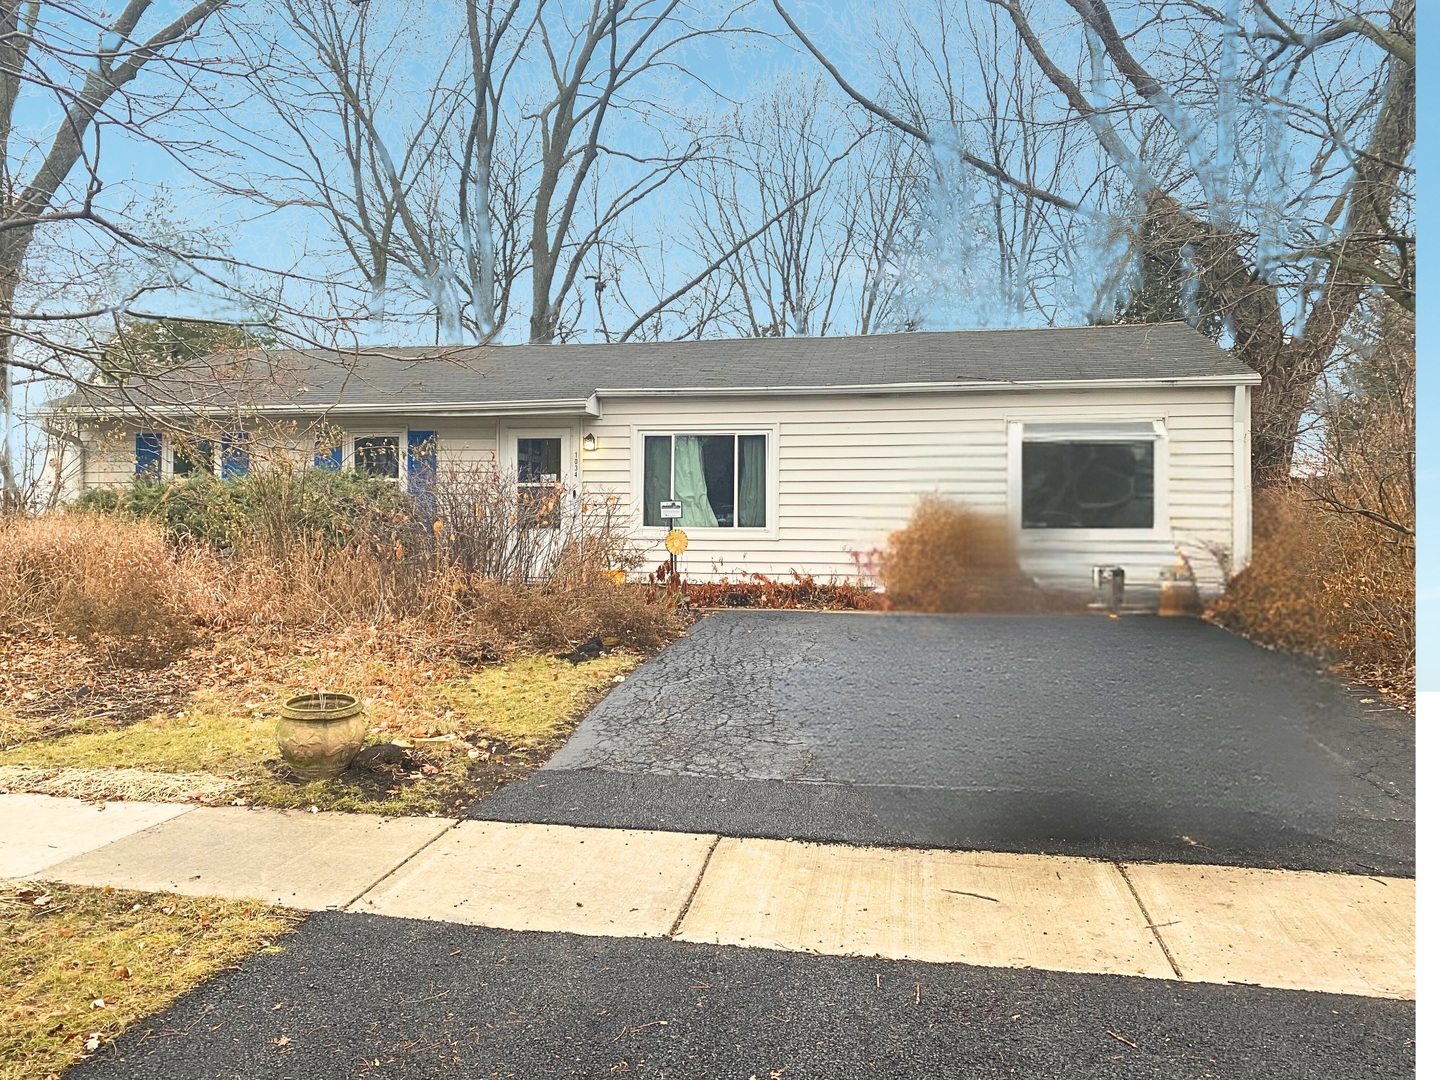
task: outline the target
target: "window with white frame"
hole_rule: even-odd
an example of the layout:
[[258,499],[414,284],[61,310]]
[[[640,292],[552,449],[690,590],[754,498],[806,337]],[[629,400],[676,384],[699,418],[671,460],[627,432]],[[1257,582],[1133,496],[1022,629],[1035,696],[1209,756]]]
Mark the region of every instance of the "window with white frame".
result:
[[768,435],[761,433],[670,433],[643,435],[643,525],[654,527],[764,529],[769,522]]
[[1147,530],[1157,528],[1157,458],[1165,427],[1161,421],[1060,424],[1024,423],[1020,449],[1020,526],[1026,530],[1055,529]]
[[158,459],[155,463],[155,475],[176,479],[206,475],[226,480],[246,476],[249,466],[248,433],[231,433],[223,438],[207,439],[175,434],[164,434],[162,452],[157,449]]

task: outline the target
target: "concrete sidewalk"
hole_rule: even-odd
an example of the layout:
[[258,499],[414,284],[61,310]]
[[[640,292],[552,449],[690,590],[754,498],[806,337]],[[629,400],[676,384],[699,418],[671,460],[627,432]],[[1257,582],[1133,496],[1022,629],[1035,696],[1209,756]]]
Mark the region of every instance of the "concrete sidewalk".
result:
[[519,930],[556,931],[624,938],[658,937],[777,950],[1262,986],[1394,998],[1414,998],[1415,883],[1410,879],[964,851],[857,847],[683,833],[492,822],[117,803],[97,805],[40,796],[0,795],[0,875],[88,885],[258,899],[304,909],[364,912]]

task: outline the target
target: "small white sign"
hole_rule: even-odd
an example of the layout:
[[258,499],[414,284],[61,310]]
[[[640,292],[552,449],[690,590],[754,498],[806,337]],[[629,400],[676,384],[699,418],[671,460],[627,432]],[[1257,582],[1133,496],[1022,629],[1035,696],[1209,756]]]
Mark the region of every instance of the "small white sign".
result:
[[682,515],[682,503],[678,500],[663,500],[660,504],[660,509],[659,513],[662,520],[667,519],[679,519]]

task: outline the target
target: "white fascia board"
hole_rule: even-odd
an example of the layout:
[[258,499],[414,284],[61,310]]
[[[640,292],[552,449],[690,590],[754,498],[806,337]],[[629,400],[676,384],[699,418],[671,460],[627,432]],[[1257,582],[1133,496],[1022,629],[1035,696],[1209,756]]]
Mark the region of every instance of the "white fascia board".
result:
[[[369,416],[434,416],[441,417],[561,415],[598,417],[602,414],[598,396],[593,395],[585,399],[531,400],[487,403],[461,402],[422,403],[266,405],[238,410],[248,415],[271,417],[299,417],[364,415]],[[236,407],[203,406],[194,408],[172,405],[150,407],[134,406],[91,407],[80,405],[71,405],[56,409],[43,410],[45,414],[106,418],[186,416],[233,416],[237,411]]]
[[843,385],[643,388],[602,388],[596,392],[601,397],[660,397],[834,395],[867,395],[942,392],[975,392],[1100,389],[1133,389],[1163,387],[1230,387],[1240,385],[1258,385],[1262,379],[1257,372],[1233,375],[1150,378],[1049,380],[1001,380]]

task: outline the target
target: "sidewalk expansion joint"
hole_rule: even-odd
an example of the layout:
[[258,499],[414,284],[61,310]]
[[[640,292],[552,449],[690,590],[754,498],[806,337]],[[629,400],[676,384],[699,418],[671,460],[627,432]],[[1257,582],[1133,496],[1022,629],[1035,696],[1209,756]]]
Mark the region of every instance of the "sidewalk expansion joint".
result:
[[451,820],[450,826],[435,836],[365,887],[352,898],[336,906],[333,910],[344,911],[349,909],[361,899],[374,890],[421,854],[459,827],[464,819]]
[[1173,921],[1161,924],[1155,923],[1134,885],[1123,863],[1117,862],[1114,864],[1129,890],[1141,913],[1145,924],[1158,944],[1177,979],[1183,980],[1184,976],[1171,951],[1160,932],[1162,926],[1173,925]]
[[714,853],[723,837],[716,835],[707,851],[694,883],[669,930],[665,937],[673,939],[678,933],[683,922],[700,888]]

